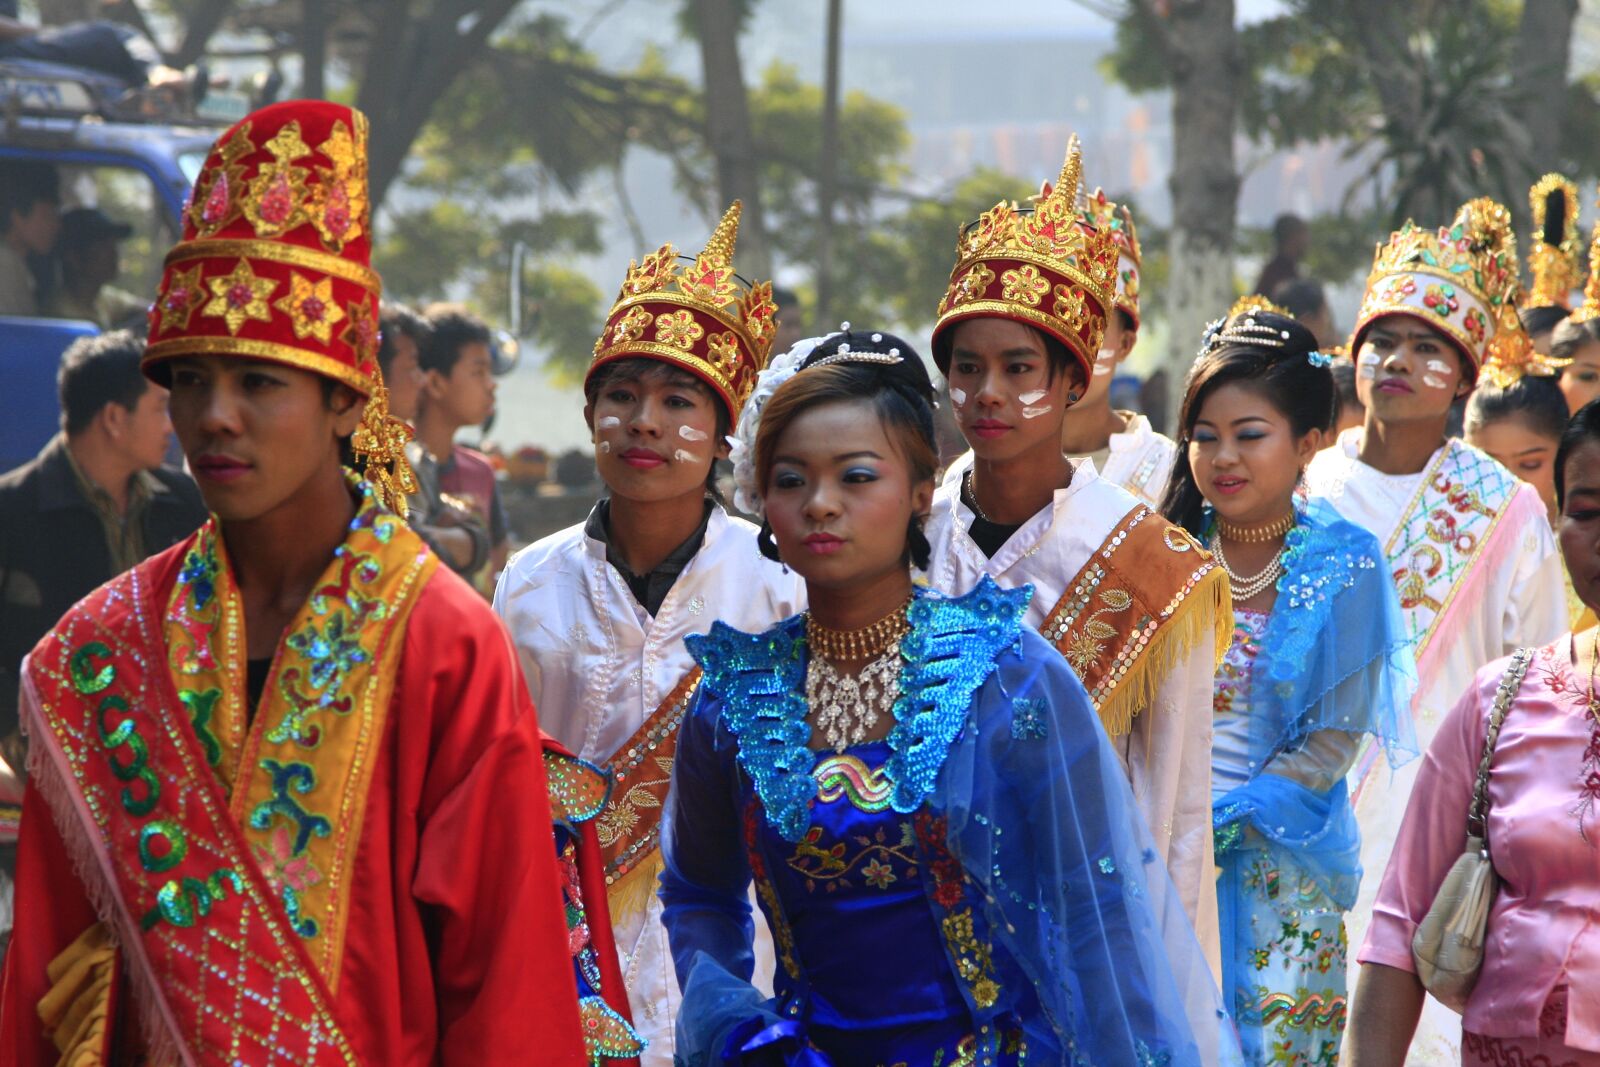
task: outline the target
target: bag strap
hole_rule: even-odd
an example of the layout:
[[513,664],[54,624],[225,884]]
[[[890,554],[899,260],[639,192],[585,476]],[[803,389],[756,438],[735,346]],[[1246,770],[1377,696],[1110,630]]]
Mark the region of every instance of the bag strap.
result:
[[1488,726],[1484,749],[1478,769],[1467,820],[1469,836],[1486,840],[1487,789],[1492,760],[1499,734],[1510,705],[1519,690],[1535,651],[1529,648],[1520,648],[1512,656],[1497,690]]

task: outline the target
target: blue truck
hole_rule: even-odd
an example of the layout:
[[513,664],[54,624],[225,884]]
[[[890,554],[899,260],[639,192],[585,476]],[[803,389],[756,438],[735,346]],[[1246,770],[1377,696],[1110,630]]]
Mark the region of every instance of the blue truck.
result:
[[[246,111],[249,103],[221,94],[204,115],[167,97],[155,97],[130,88],[119,80],[74,67],[28,60],[0,60],[0,160],[32,161],[55,167],[60,179],[63,210],[92,206],[132,228],[132,235],[120,243],[120,273],[114,285],[146,302],[153,299],[160,276],[162,256],[180,236],[183,205],[212,142],[226,124]],[[55,378],[61,354],[76,338],[99,331],[90,321],[0,315],[0,472],[19,465],[37,453],[57,430],[59,415]]]

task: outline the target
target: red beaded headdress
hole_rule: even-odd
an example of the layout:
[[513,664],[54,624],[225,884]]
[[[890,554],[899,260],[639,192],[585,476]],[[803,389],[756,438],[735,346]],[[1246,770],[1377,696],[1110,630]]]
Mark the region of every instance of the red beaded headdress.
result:
[[149,343],[142,367],[153,380],[166,382],[165,362],[177,357],[226,355],[275,362],[321,374],[348,386],[367,399],[361,424],[351,441],[380,500],[403,511],[405,493],[415,491],[415,480],[402,451],[411,431],[388,413],[386,392],[377,361],[380,278],[372,269],[365,116],[350,107],[321,101],[286,101],[254,112],[223,134],[208,154],[184,217],[182,240],[168,253],[157,300],[150,313]]

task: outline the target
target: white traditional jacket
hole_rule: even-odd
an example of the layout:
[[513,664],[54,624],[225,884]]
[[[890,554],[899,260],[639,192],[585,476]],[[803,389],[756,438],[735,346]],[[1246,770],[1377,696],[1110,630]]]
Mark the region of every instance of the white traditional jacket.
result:
[[[1357,459],[1364,430],[1352,427],[1314,458],[1306,473],[1306,492],[1329,501],[1349,520],[1368,529],[1383,543],[1413,641],[1420,681],[1413,707],[1418,745],[1425,752],[1442,719],[1481,667],[1522,647],[1548,644],[1568,630],[1564,571],[1539,493],[1485,454],[1452,437],[1435,452],[1422,472],[1397,476],[1382,473]],[[1357,904],[1347,917],[1350,945],[1359,948],[1365,938],[1376,893],[1389,860],[1422,759],[1392,769],[1369,744],[1350,773],[1350,787],[1361,834],[1363,880]],[[1459,1064],[1460,1018],[1430,999],[1407,1063]]]
[[[1100,477],[1122,488],[1158,508],[1164,496],[1177,454],[1177,443],[1155,430],[1145,415],[1131,412],[1119,412],[1129,418],[1126,429],[1110,437],[1109,448]],[[1085,457],[1073,457],[1078,461]]]
[[[1220,651],[1215,634],[1220,625],[1231,629],[1231,611],[1223,622],[1201,616],[1195,638],[1176,657],[1156,657],[1150,698],[1137,709],[1127,730],[1110,737],[1129,777],[1138,806],[1145,817],[1214,972],[1221,975],[1210,800],[1213,682]],[[1070,486],[1055,493],[1053,502],[1024,525],[989,559],[968,534],[975,516],[961,500],[961,481],[973,461],[970,451],[951,465],[936,495],[926,533],[933,549],[927,576],[933,588],[952,594],[966,593],[986,574],[1006,589],[1031,584],[1035,591],[1026,620],[1054,641],[1058,638],[1048,627],[1054,609],[1081,570],[1127,524],[1123,521],[1144,502],[1098,475],[1092,462],[1078,462]],[[1173,552],[1192,552],[1191,561],[1210,559],[1182,532],[1172,543]],[[1069,654],[1067,658],[1084,679],[1082,665]],[[1123,621],[1114,614],[1106,616],[1114,626]],[[1162,523],[1145,509],[1149,523]],[[1195,611],[1211,611],[1196,603]]]
[[[606,544],[587,535],[581,523],[534,543],[511,557],[497,587],[494,605],[511,632],[543,728],[584,760],[636,770],[619,782],[597,824],[603,844],[637,819],[657,818],[671,764],[660,766],[647,746],[635,746],[642,761],[621,750],[675,693],[676,715],[656,718],[667,729],[680,718],[689,696],[683,681],[696,666],[682,640],[688,634],[705,633],[717,619],[745,632],[758,632],[804,609],[804,587],[798,577],[758,554],[755,527],[713,506],[700,550],[677,578],[653,619],[636,600],[622,576],[606,561]],[[680,994],[654,888],[659,849],[637,868],[646,876],[614,885],[611,898],[615,933],[635,1027],[650,1043],[641,1061],[644,1067],[671,1067],[674,1048],[673,1030]],[[773,957],[769,934],[757,913],[756,974],[769,991]]]

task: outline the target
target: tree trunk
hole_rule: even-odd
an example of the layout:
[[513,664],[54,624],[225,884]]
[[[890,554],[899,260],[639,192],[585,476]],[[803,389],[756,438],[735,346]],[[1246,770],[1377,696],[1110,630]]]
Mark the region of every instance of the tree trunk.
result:
[[1233,300],[1233,258],[1239,181],[1234,144],[1238,99],[1239,46],[1234,25],[1234,0],[1193,0],[1172,4],[1167,43],[1173,74],[1172,100],[1173,136],[1172,174],[1173,226],[1170,250],[1170,276],[1162,299],[1170,332],[1167,356],[1168,426],[1175,425],[1182,399],[1183,381],[1206,323],[1225,312]]
[[202,57],[210,41],[234,9],[233,0],[207,0],[193,5],[191,12],[184,21],[183,33],[180,44],[169,60],[170,65],[182,68],[194,63]]
[[320,99],[325,96],[325,73],[327,52],[328,6],[325,0],[302,0],[302,21],[300,47],[302,60],[301,98]]
[[734,0],[694,0],[697,29],[701,46],[708,143],[715,159],[718,196],[717,214],[735,198],[743,202],[737,257],[741,273],[748,278],[771,278],[772,261],[760,198],[758,165],[738,47],[738,18]]
[[[1530,140],[1527,161],[1530,181],[1545,173],[1561,169],[1565,164],[1561,147],[1562,127],[1566,112],[1568,71],[1574,23],[1579,0],[1525,0],[1513,55],[1513,86],[1520,98],[1516,105],[1520,124]],[[1518,197],[1511,205],[1518,234],[1530,234],[1531,218],[1525,197]]]
[[824,95],[821,132],[820,178],[818,188],[818,223],[816,276],[817,298],[813,321],[824,323],[833,322],[832,307],[834,286],[833,264],[834,212],[837,190],[839,138],[840,59],[842,19],[842,0],[829,0],[827,14]]

